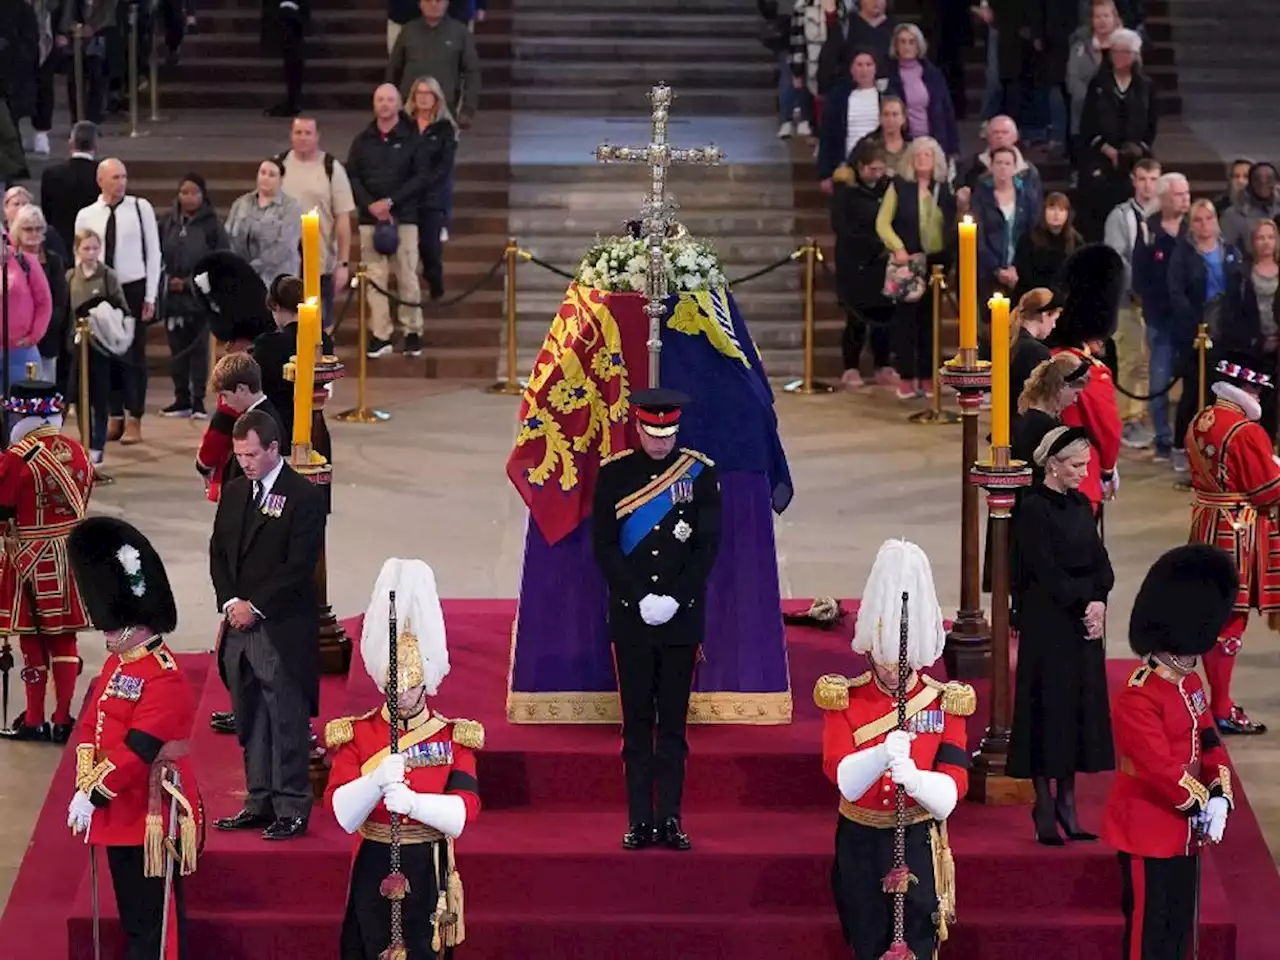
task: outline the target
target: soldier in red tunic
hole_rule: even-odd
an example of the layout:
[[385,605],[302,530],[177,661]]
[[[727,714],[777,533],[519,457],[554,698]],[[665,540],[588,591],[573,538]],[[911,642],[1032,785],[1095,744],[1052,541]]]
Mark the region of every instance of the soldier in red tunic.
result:
[[[18,634],[25,666],[23,672],[27,708],[11,729],[0,732],[7,739],[67,742],[72,730],[71,704],[81,664],[77,654],[76,633],[90,626],[81,596],[67,568],[66,540],[74,525],[84,516],[94,481],[94,469],[86,452],[76,441],[62,434],[63,399],[54,384],[32,380],[14,383],[4,409],[21,417],[12,430],[9,449],[0,456],[0,522],[7,526],[0,563],[0,635]],[[45,722],[46,686],[51,673],[56,697],[51,726]]]
[[1061,420],[1064,425],[1084,428],[1090,437],[1091,456],[1088,472],[1079,489],[1089,499],[1097,513],[1103,501],[1114,497],[1119,485],[1117,464],[1121,443],[1122,424],[1116,404],[1116,388],[1111,372],[1100,359],[1106,342],[1115,333],[1125,281],[1123,261],[1115,251],[1101,243],[1083,247],[1064,264],[1065,298],[1062,313],[1047,341],[1052,353],[1071,352],[1082,360],[1090,371],[1088,383],[1076,402],[1062,411]]
[[90,517],[74,528],[67,543],[70,562],[93,624],[104,633],[109,655],[90,692],[94,722],[83,729],[93,740],[77,745],[77,780],[68,811],[68,825],[96,850],[104,847],[130,958],[154,957],[177,960],[185,954],[181,879],[195,870],[203,814],[188,745],[195,709],[194,691],[163,640],[176,626],[176,608],[164,565],[147,538],[126,522],[111,517]]
[[[905,942],[917,958],[932,957],[954,914],[953,870],[944,822],[968,788],[968,756],[965,719],[977,707],[973,688],[961,683],[943,683],[919,672],[934,663],[943,652],[944,629],[928,559],[917,545],[893,539],[882,546],[869,577],[858,613],[853,649],[870,657],[872,669],[853,679],[830,675],[818,679],[814,701],[824,710],[823,769],[841,793],[832,884],[844,935],[858,960],[879,960],[893,940],[892,897],[883,887],[894,862],[897,789],[905,790],[905,861],[916,881],[906,889]],[[908,593],[907,727],[899,729],[897,708],[902,593]]]
[[1168,552],[1153,565],[1137,594],[1130,619],[1130,646],[1144,661],[1113,700],[1112,713],[1119,768],[1106,803],[1102,836],[1118,853],[1122,873],[1126,960],[1186,960],[1197,896],[1196,859],[1203,844],[1220,842],[1233,802],[1230,767],[1196,670],[1197,660],[1215,645],[1221,628],[1229,616],[1239,587],[1234,561],[1219,548],[1194,543]]
[[1251,720],[1231,696],[1230,683],[1251,606],[1272,621],[1280,614],[1280,530],[1277,523],[1277,508],[1280,504],[1280,464],[1275,459],[1270,438],[1258,421],[1261,415],[1260,391],[1274,388],[1269,375],[1260,372],[1259,361],[1247,354],[1229,353],[1218,359],[1212,389],[1217,399],[1197,415],[1188,429],[1185,445],[1195,499],[1189,540],[1219,546],[1236,558],[1240,584],[1232,615],[1224,626],[1215,646],[1204,655],[1204,666],[1211,693],[1210,712],[1220,731],[1226,734],[1262,734],[1267,726]]
[[[381,691],[395,684],[399,752],[392,753],[389,703],[361,715],[330,721],[324,734],[333,761],[325,801],[344,830],[359,837],[355,851],[340,950],[341,960],[377,960],[392,942],[391,910],[385,883],[391,873],[391,814],[400,815],[400,872],[408,883],[402,901],[403,944],[408,960],[433,959],[462,941],[465,931],[462,913],[462,890],[454,859],[453,842],[480,812],[475,753],[483,747],[484,731],[478,722],[445,718],[427,705],[449,670],[444,623],[432,571],[423,561],[390,559],[383,565],[365,618],[360,646],[365,668]],[[389,627],[389,593],[394,589],[399,628],[392,638]],[[391,644],[396,643],[397,676],[389,676]]]

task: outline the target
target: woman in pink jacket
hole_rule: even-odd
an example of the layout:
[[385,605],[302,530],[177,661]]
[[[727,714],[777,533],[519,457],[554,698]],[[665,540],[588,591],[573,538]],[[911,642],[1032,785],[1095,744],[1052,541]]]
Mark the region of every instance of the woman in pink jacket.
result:
[[39,262],[17,250],[10,242],[6,242],[8,286],[8,332],[4,347],[10,382],[27,379],[27,363],[40,364],[39,342],[49,327],[52,309],[52,298],[49,283]]

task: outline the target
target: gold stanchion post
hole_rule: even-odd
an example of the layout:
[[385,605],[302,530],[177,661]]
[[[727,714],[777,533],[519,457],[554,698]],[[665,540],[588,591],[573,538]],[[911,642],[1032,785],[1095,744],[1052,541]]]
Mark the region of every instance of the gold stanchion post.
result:
[[[88,453],[91,449],[91,423],[92,415],[89,396],[90,356],[90,324],[87,318],[78,318],[75,324],[75,344],[77,348],[78,380],[76,408],[81,447]],[[95,484],[106,485],[113,483],[114,479],[103,472],[99,465],[95,469]]]
[[908,418],[910,422],[928,424],[955,424],[961,421],[959,415],[952,411],[942,409],[942,393],[941,320],[943,295],[946,285],[943,267],[939,265],[933,265],[930,281],[932,289],[932,400],[928,409],[914,413]]
[[390,413],[379,409],[371,408],[367,405],[368,352],[368,278],[365,264],[361,262],[357,266],[358,347],[357,400],[356,407],[336,414],[335,420],[346,422],[370,424],[384,422],[391,418]]
[[518,396],[523,394],[524,387],[517,374],[517,285],[516,272],[520,251],[516,238],[509,238],[504,254],[506,263],[505,294],[506,376],[485,389],[487,393],[510,396]]
[[1198,355],[1198,410],[1203,410],[1207,403],[1207,353],[1213,347],[1207,323],[1200,323],[1194,345]]
[[83,26],[80,22],[73,25],[73,78],[75,90],[74,95],[75,100],[74,104],[76,121],[86,120],[85,113]]
[[803,355],[802,378],[784,386],[784,390],[801,395],[825,394],[833,391],[833,386],[814,379],[815,325],[815,303],[816,265],[823,257],[813,237],[809,237],[798,253],[804,258]]
[[138,29],[138,11],[136,3],[130,3],[128,9],[127,74],[129,90],[129,106],[130,138],[138,138],[146,135],[147,131],[139,129],[138,76],[138,67],[137,62],[139,46]]

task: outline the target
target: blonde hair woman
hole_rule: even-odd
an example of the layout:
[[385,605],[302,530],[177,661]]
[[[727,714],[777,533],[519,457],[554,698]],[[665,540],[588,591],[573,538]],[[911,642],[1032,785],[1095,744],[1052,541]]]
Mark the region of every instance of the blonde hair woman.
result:
[[[1260,355],[1263,372],[1270,373],[1274,382],[1280,365],[1280,316],[1277,312],[1280,302],[1277,292],[1280,287],[1280,230],[1274,220],[1262,219],[1254,225],[1250,238],[1251,261],[1241,305],[1246,323],[1257,330],[1261,343]],[[1278,429],[1275,390],[1264,391],[1261,398],[1262,416],[1260,422],[1275,441]]]
[[[924,135],[911,141],[908,151],[910,168],[894,178],[881,203],[876,220],[876,232],[898,266],[905,265],[914,257],[921,261],[926,274],[932,265],[950,265],[951,239],[955,234],[956,204],[954,194],[946,181],[947,167],[946,155],[937,140]],[[899,377],[897,396],[901,400],[928,396],[932,377],[932,289],[926,284],[924,296],[914,303],[898,303],[892,330],[895,363]]]
[[[420,257],[431,301],[439,300],[444,294],[443,261],[443,244],[448,238],[448,221],[452,204],[453,170],[456,151],[458,126],[450,111],[439,83],[434,77],[424,76],[415,80],[410,88],[406,111],[419,137],[420,164],[425,168],[426,179],[419,200],[418,236]],[[414,352],[406,348],[406,355],[417,355],[421,353],[420,347]]]

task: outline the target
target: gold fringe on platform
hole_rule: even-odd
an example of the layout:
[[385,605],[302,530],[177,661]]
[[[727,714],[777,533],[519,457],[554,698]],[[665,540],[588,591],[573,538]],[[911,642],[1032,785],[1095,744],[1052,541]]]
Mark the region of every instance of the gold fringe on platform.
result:
[[[507,719],[513,724],[617,724],[621,722],[620,700],[617,692],[564,692],[530,693],[510,691],[507,698]],[[687,717],[689,723],[706,724],[778,725],[791,723],[792,717],[792,695],[789,690],[773,693],[709,692],[692,694]]]
[[158,878],[164,876],[165,850],[163,824],[163,817],[158,813],[148,813],[145,818],[144,839],[144,877],[151,878]]

